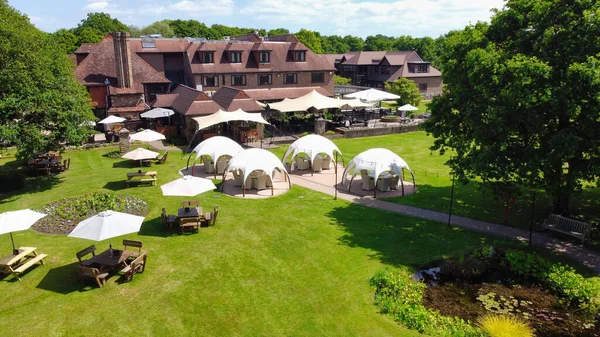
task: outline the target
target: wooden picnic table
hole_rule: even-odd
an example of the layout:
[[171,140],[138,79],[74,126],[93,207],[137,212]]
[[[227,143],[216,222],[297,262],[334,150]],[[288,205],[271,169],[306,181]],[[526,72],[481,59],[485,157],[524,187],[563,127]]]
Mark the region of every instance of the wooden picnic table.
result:
[[105,271],[113,269],[121,265],[127,265],[127,261],[129,258],[133,258],[137,256],[135,252],[124,250],[114,250],[109,249],[85,261],[88,265],[96,264],[100,266],[100,272],[102,273]]
[[4,257],[0,259],[0,272],[7,274],[12,273],[14,277],[21,281],[19,275],[32,266],[36,263],[44,264],[43,259],[48,255],[44,254],[38,254],[35,247],[19,247],[17,255],[9,255]]
[[150,185],[155,185],[157,180],[157,171],[149,171],[143,172],[137,171],[139,172],[128,172],[127,175],[127,186],[129,187],[130,182],[134,181],[145,182],[149,182],[152,184]]
[[190,207],[186,208],[178,208],[177,222],[181,228],[182,232],[187,228],[192,229],[197,231],[199,227],[201,222],[205,220],[202,211],[202,207]]

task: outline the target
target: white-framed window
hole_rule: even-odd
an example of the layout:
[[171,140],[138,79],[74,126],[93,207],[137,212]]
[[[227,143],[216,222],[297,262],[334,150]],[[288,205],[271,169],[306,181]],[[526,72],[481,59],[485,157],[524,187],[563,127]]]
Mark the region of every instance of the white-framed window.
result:
[[232,75],[231,78],[231,85],[234,86],[242,86],[246,85],[246,76],[244,75]]
[[214,76],[203,76],[202,78],[202,82],[204,87],[215,87],[219,86],[219,77],[216,75],[212,75]]
[[258,77],[258,85],[268,85],[272,84],[272,75],[270,74],[259,74]]
[[418,64],[417,69],[417,73],[427,73],[428,71],[429,65],[427,64]]
[[211,52],[201,52],[201,59],[202,63],[214,63],[213,54],[215,53]]
[[294,60],[297,62],[305,62],[306,60],[306,51],[295,51],[295,55]]
[[241,55],[242,53],[238,51],[233,51],[229,53],[229,59],[230,63],[241,63]]
[[289,73],[284,75],[284,84],[296,84],[297,82],[297,74],[295,73]]
[[259,53],[259,63],[264,64],[270,63],[270,53],[268,52],[262,51],[260,52]]

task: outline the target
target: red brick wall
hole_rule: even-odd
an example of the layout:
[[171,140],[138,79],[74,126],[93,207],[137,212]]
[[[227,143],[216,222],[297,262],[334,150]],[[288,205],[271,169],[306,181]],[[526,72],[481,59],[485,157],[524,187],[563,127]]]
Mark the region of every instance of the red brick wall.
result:
[[106,108],[106,87],[104,86],[90,86],[88,88],[94,107],[99,108]]
[[421,94],[434,95],[441,95],[442,93],[443,85],[442,78],[440,77],[417,77],[413,78],[408,78],[417,84],[417,86],[422,83],[426,83],[427,85],[427,91],[421,91]]

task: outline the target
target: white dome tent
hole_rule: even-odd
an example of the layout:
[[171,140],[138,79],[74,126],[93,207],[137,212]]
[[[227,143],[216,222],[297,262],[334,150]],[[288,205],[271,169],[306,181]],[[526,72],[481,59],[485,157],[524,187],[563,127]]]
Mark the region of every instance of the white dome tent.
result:
[[[192,176],[195,163],[198,159],[204,156],[211,158],[212,162],[219,163],[219,160],[224,159],[227,157],[233,157],[244,150],[242,146],[229,138],[221,136],[216,136],[206,139],[200,143],[192,150],[192,154],[196,152],[196,156],[192,164]],[[226,167],[229,160],[222,160],[224,163],[223,169]],[[214,172],[216,180],[217,171],[222,171],[217,169]],[[189,158],[188,160],[188,168],[189,166]],[[220,175],[223,172],[219,172]]]
[[[330,140],[322,136],[314,134],[301,137],[289,146],[282,158],[283,165],[285,165],[289,156],[290,170],[294,158],[299,154],[303,153],[307,154],[310,159],[311,166],[311,170],[314,174],[314,166],[315,158],[321,153],[328,155],[330,159],[334,160],[334,151],[342,155],[342,154],[338,147]],[[334,161],[334,168],[337,173],[337,157]]]
[[229,172],[236,170],[240,170],[241,172],[243,196],[245,196],[246,185],[246,181],[252,172],[257,171],[263,171],[266,176],[271,180],[271,195],[274,195],[272,182],[274,173],[275,171],[279,171],[289,183],[288,184],[289,188],[291,188],[291,181],[287,172],[287,171],[281,161],[272,153],[264,149],[252,148],[238,153],[229,162],[223,174],[223,182]]
[[[348,191],[350,192],[350,189],[355,176],[359,172],[363,170],[367,170],[376,182],[380,175],[385,172],[391,172],[396,174],[399,178],[402,188],[402,194],[404,197],[404,185],[402,177],[403,170],[407,169],[411,174],[413,185],[415,185],[415,181],[414,176],[407,163],[400,157],[388,149],[378,148],[374,148],[363,152],[354,157],[344,171],[342,178],[342,183],[345,183],[348,175],[351,175]],[[376,196],[377,189],[375,188],[374,196]]]

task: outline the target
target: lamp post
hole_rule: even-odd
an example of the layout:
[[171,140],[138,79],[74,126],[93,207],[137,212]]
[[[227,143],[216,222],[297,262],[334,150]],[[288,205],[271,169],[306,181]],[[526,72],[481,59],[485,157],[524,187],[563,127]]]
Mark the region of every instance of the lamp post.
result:
[[448,227],[452,226],[451,225],[451,221],[453,202],[454,189],[455,181],[455,177],[454,172],[451,172],[452,176],[451,196],[450,201],[449,211],[448,218]]

